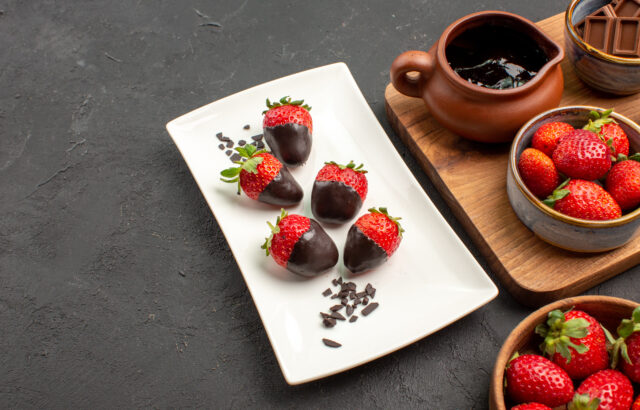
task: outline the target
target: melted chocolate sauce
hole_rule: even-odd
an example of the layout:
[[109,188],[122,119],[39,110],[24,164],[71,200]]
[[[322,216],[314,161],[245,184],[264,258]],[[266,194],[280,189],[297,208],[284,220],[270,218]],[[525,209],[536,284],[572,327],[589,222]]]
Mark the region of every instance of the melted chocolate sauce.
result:
[[357,226],[353,225],[350,229],[348,233],[344,251],[344,264],[352,273],[357,274],[367,271],[380,265],[388,259],[386,251],[382,248],[374,241],[364,234]]
[[549,59],[543,50],[533,39],[518,31],[507,27],[488,24],[468,29],[453,40],[446,48],[446,57],[452,69],[465,80],[480,86],[493,89],[502,89],[515,88],[523,85],[534,77]]
[[290,123],[287,124],[264,128],[264,138],[271,149],[274,156],[280,160],[285,166],[292,167],[296,167],[305,163],[309,156],[312,144],[312,139],[308,128],[302,125]]
[[360,196],[355,189],[342,182],[336,181],[315,181],[312,192],[311,203],[312,212],[315,218],[323,223],[340,224],[352,219],[360,209],[362,205],[362,201]]
[[280,171],[258,196],[258,200],[262,202],[279,206],[289,206],[294,205],[300,202],[303,196],[303,191],[301,187],[293,177],[290,172],[286,167],[282,167]]
[[289,258],[287,265],[287,269],[294,273],[307,277],[313,277],[336,265],[338,258],[338,251],[334,242],[316,220],[310,219],[310,227],[297,241]]

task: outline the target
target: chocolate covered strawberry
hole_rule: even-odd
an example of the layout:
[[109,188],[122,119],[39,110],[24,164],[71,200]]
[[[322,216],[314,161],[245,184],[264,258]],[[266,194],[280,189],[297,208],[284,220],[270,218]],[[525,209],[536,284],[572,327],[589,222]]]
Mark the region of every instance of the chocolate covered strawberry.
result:
[[[622,210],[630,210],[636,208],[640,203],[640,163],[635,160],[626,160],[626,156],[620,156],[620,161],[614,165],[608,173],[605,185],[606,189],[620,206]],[[631,158],[638,156],[635,153]]]
[[556,364],[542,356],[530,354],[519,355],[516,353],[507,366],[505,380],[507,394],[515,403],[533,402],[540,403],[553,408],[568,403],[574,395],[574,386],[568,374]]
[[615,120],[609,116],[613,111],[610,109],[600,113],[596,111],[591,111],[590,115],[592,117],[587,124],[583,128],[597,134],[603,142],[604,142],[610,147],[614,157],[621,155],[625,156],[629,155],[629,141],[627,136],[623,129]]
[[552,158],[558,171],[571,178],[590,180],[596,180],[604,176],[611,167],[611,161],[612,153],[608,145],[601,141],[595,133],[587,130],[578,129],[565,134],[560,140],[556,148],[553,153]]
[[634,382],[640,383],[640,306],[633,310],[631,319],[623,319],[617,330],[619,338],[615,341],[611,340],[612,344],[612,367],[615,368],[619,364],[620,368],[625,375]]
[[533,194],[540,198],[544,198],[551,194],[554,190],[561,182],[559,174],[551,158],[541,151],[534,148],[527,148],[522,153],[519,158],[517,166],[520,175],[524,183]]
[[552,410],[551,408],[545,405],[538,403],[524,403],[526,404],[522,404],[512,407],[511,410]]
[[629,410],[631,406],[633,398],[633,388],[631,383],[628,378],[618,371],[607,369],[596,373],[585,379],[576,390],[575,396],[568,408],[572,410]]
[[385,262],[396,250],[401,242],[403,229],[398,222],[399,218],[390,217],[385,207],[378,208],[370,208],[369,213],[362,216],[352,225],[348,233],[344,251],[344,265],[353,273],[358,274],[374,268]]
[[558,310],[549,311],[547,323],[536,326],[535,332],[545,339],[540,346],[541,351],[567,372],[572,379],[583,379],[596,372],[607,368],[609,364],[609,357],[607,349],[606,338],[603,329],[597,320],[582,310],[571,310],[565,313]]
[[311,107],[305,104],[303,100],[292,101],[290,97],[284,97],[273,103],[267,98],[266,102],[268,110],[264,111],[263,128],[264,138],[275,156],[288,167],[296,167],[305,163],[310,155],[312,143],[312,118],[309,112]]
[[338,258],[338,251],[335,244],[317,221],[303,216],[294,214],[288,215],[283,208],[275,226],[268,222],[267,223],[271,229],[271,234],[262,246],[267,255],[271,255],[277,264],[296,274],[307,277],[313,277],[336,265]]
[[544,124],[537,129],[532,138],[531,147],[539,150],[543,152],[548,156],[551,157],[561,137],[569,132],[574,130],[573,126],[563,122],[552,122]]
[[238,195],[242,189],[249,198],[270,204],[281,206],[290,206],[299,203],[304,195],[302,189],[285,166],[272,155],[264,150],[257,151],[256,147],[251,144],[244,147],[235,147],[236,151],[245,160],[235,161],[239,166],[226,169],[221,172],[223,182],[238,184]]
[[311,207],[314,217],[320,221],[326,223],[340,224],[352,219],[360,209],[366,197],[368,189],[368,183],[365,175],[367,171],[362,169],[363,165],[356,166],[352,161],[345,166],[332,162],[326,162],[324,167],[317,174],[313,187],[311,199]]
[[610,194],[599,185],[593,182],[577,179],[565,181],[546,199],[543,202],[557,211],[572,217],[590,220],[606,220],[618,218],[622,215],[620,207]]

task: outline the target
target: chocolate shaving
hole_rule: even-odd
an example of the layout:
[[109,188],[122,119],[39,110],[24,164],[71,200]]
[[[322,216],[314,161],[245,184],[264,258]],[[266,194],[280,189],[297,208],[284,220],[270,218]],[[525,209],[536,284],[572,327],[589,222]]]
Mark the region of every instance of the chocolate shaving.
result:
[[347,305],[348,303],[348,299],[344,298],[342,298],[341,301],[342,305]]
[[331,300],[332,299],[340,298],[339,294],[335,294],[331,296]]
[[336,348],[343,346],[339,343],[329,339],[323,338],[322,340],[325,345],[329,347]]
[[218,147],[220,150],[224,150],[225,146],[224,144],[219,144]]
[[234,144],[233,141],[229,141],[226,143],[226,147],[228,148],[232,148]]
[[375,297],[376,289],[374,288],[370,293],[369,295],[372,300]]
[[331,294],[332,292],[330,288],[327,288],[326,290],[322,292],[322,295],[326,297],[327,296]]
[[353,305],[354,307],[361,303],[361,299],[357,298],[353,301]]
[[368,283],[365,288],[365,292],[370,295],[372,290],[373,290],[372,284]]
[[330,309],[332,312],[336,312],[340,310],[345,306],[341,304],[337,305],[335,305],[330,308]]
[[346,310],[346,314],[348,317],[352,315],[354,311],[354,307],[351,305],[347,305]]
[[335,326],[337,322],[336,321],[335,319],[331,318],[325,318],[323,321],[324,326],[328,328],[331,328]]
[[348,282],[347,284],[346,282],[346,287],[351,291],[355,291],[356,289],[356,284],[352,282]]
[[248,124],[247,124],[243,126],[243,129],[247,130],[250,129],[250,125]]
[[363,306],[364,305],[366,305],[370,302],[369,301],[368,297],[365,296],[362,301]]
[[355,322],[358,318],[358,316],[356,315],[354,315],[350,317],[349,322],[351,323]]
[[364,292],[359,292],[354,295],[358,297],[358,298],[362,298],[367,295],[367,292],[363,291]]
[[255,135],[251,137],[254,141],[258,141],[262,139],[263,137],[263,135],[261,134],[257,134],[259,135]]
[[375,302],[374,302],[372,303],[371,303],[361,311],[361,312],[363,316],[367,316],[379,306],[379,304]]
[[234,153],[230,158],[230,160],[234,162],[238,161],[242,158],[238,153]]
[[337,279],[337,283],[339,284],[342,284],[343,282],[342,277],[340,277]]
[[333,286],[337,286],[338,284],[337,279],[333,279],[332,282]]
[[228,156],[230,156],[232,154],[232,150],[228,150],[224,153]]
[[336,311],[334,311],[331,315],[332,318],[339,320],[346,320],[346,318],[338,312]]
[[320,314],[323,319],[330,318],[331,316],[331,315],[324,312],[320,312]]
[[246,145],[246,141],[241,139],[241,140],[238,141],[238,145],[241,146],[242,146]]

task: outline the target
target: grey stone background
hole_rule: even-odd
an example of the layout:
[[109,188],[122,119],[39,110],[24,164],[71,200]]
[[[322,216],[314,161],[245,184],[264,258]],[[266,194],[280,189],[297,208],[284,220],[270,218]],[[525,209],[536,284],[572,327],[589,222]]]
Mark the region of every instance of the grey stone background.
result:
[[[257,84],[298,71],[339,61],[346,61],[364,95],[399,152],[436,205],[487,270],[487,266],[420,168],[390,128],[385,117],[383,96],[391,60],[404,49],[427,49],[451,21],[475,10],[498,9],[517,13],[535,21],[563,11],[568,2],[553,0],[517,1],[258,1],[30,1],[0,0],[0,408],[366,408],[486,409],[490,375],[496,353],[507,334],[531,310],[520,305],[503,289],[496,300],[443,330],[400,351],[340,375],[293,388],[285,383],[246,286],[224,239],[187,168],[164,128],[166,122],[199,106]],[[640,289],[636,268],[588,292],[637,299]],[[220,22],[221,28],[199,25],[208,21]]]

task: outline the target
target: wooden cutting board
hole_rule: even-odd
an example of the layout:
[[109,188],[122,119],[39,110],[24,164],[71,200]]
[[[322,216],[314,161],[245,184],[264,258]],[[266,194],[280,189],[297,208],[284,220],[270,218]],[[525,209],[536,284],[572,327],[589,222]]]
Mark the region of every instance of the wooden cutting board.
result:
[[[538,306],[565,297],[576,295],[640,263],[640,238],[616,250],[597,254],[574,253],[554,247],[539,239],[520,222],[509,203],[506,191],[506,179],[509,145],[486,145],[465,140],[441,127],[429,113],[421,99],[403,96],[390,83],[385,90],[386,112],[392,127],[410,149],[486,259],[493,271],[516,299],[527,306]],[[567,59],[561,63],[566,85],[560,106],[579,104],[611,108],[637,122],[640,120],[640,94],[623,98],[602,96],[590,90],[576,77]],[[537,23],[544,31],[560,44],[564,44],[563,34],[564,12]]]

